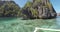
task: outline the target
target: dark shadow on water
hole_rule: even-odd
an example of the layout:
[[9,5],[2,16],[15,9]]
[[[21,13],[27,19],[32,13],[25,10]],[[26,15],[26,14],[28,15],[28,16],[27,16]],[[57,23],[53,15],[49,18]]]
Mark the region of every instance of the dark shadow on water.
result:
[[[30,18],[26,19],[22,18],[21,20],[35,20],[35,18],[34,18],[28,19]],[[54,19],[58,18],[57,17],[55,18],[46,18],[48,19],[44,18],[43,19],[43,20]],[[37,19],[39,19],[38,17]]]
[[17,19],[17,17],[0,17],[0,22],[3,21],[7,21],[15,19]]

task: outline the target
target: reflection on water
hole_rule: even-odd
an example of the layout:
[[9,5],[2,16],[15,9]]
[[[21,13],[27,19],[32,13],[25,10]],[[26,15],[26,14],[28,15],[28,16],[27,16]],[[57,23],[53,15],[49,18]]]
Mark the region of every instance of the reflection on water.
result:
[[54,19],[46,19],[42,20],[44,19],[40,19],[28,20],[21,20],[21,18],[16,18],[10,17],[12,18],[0,18],[0,32],[33,32],[35,28],[35,27],[39,27],[42,28],[40,27],[45,28],[49,28],[60,29],[60,18],[58,17]]
[[17,18],[15,17],[0,17],[0,22],[3,21],[7,21],[12,20]]

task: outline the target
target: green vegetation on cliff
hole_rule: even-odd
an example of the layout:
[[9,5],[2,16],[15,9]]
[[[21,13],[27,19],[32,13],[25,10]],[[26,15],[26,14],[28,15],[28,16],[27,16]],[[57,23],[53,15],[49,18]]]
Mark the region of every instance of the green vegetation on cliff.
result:
[[35,18],[33,19],[40,18],[46,18],[44,19],[49,18],[55,18],[56,16],[56,12],[52,6],[49,0],[31,0],[33,1],[28,1],[22,9],[13,1],[0,1],[0,17],[7,17],[20,16],[18,17],[22,16],[24,18],[30,18],[28,19],[32,18],[30,19]]
[[0,17],[7,17],[18,16],[22,13],[19,12],[21,11],[19,6],[13,1],[0,1],[0,5],[1,3],[0,8]]
[[[32,18],[45,18],[46,20],[47,18],[55,18],[56,17],[56,11],[54,9],[49,0],[32,0],[32,1],[28,1],[25,5],[24,7],[24,10],[23,11],[25,11],[25,13],[22,14],[26,15],[27,18],[31,18],[32,17]],[[27,12],[26,12],[27,11]],[[30,13],[29,13],[30,12]]]

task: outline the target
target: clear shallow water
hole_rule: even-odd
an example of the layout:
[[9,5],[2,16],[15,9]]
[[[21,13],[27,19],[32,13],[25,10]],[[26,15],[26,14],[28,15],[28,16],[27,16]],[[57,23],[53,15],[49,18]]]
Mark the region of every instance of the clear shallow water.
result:
[[[0,18],[0,32],[33,32],[35,29],[35,27],[46,28],[47,28],[60,29],[60,17],[54,18],[56,19],[46,19],[48,20],[44,19],[46,20],[40,19],[28,20],[21,20],[21,18],[15,18],[11,17],[9,18]],[[41,31],[43,30],[39,31],[41,30],[37,31],[38,32],[42,32],[40,31],[45,32],[58,32],[56,31]]]

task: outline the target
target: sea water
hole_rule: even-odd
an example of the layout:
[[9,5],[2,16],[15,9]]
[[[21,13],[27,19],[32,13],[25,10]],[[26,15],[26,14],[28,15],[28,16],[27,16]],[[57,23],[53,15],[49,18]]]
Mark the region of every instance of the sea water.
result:
[[[60,17],[59,17],[52,19],[39,19],[27,20],[22,20],[21,18],[11,17],[1,17],[0,20],[0,32],[33,32],[35,29],[35,27],[45,28],[54,29],[60,29]],[[57,32],[55,31],[49,31],[39,30],[36,32]],[[60,31],[59,30],[59,32],[60,32]]]

